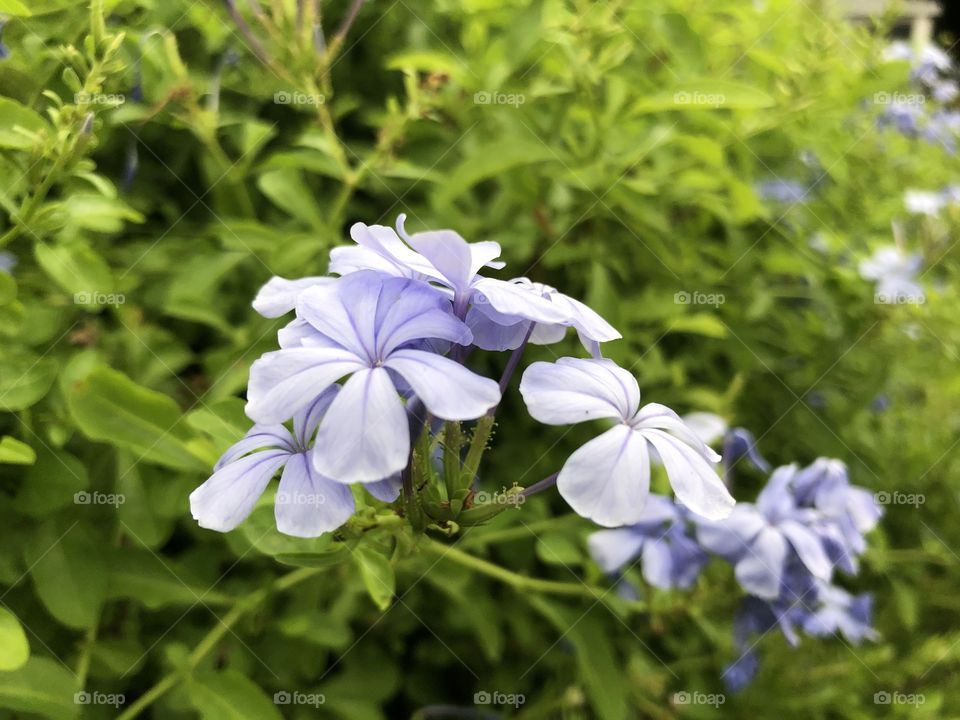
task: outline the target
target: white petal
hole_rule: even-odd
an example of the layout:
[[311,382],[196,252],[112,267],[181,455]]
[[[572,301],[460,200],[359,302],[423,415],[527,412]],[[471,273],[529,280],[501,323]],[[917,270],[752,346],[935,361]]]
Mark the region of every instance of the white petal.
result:
[[521,381],[520,390],[531,416],[540,422],[555,425],[571,424],[601,418],[615,418],[626,420],[633,416],[639,403],[639,388],[635,379],[630,373],[607,360],[595,360],[563,358],[555,363],[537,362],[527,368]]
[[630,423],[635,427],[640,429],[651,428],[668,431],[707,460],[716,464],[722,458],[704,443],[696,432],[690,427],[670,408],[658,403],[649,403],[640,410]]
[[275,514],[278,531],[291,536],[310,538],[339,528],[351,517],[356,507],[350,486],[333,482],[313,470],[305,453],[291,455],[283,471],[275,501]]
[[710,520],[718,520],[728,516],[736,503],[711,464],[706,461],[700,453],[684,443],[661,430],[649,429],[638,430],[654,447],[660,456],[673,489],[679,501],[693,512]]
[[588,538],[588,549],[593,560],[604,572],[609,573],[617,571],[639,555],[646,537],[630,528],[618,528],[594,532]]
[[309,277],[293,280],[275,276],[268,281],[260,290],[253,302],[253,308],[261,315],[268,318],[277,318],[295,309],[297,297],[303,290],[318,285],[329,285],[335,282],[336,278],[322,277]]
[[266,424],[281,423],[292,417],[296,412],[310,403],[327,388],[346,374],[362,369],[364,365],[354,354],[342,349],[300,347],[266,353],[251,365],[246,414],[256,422]]
[[274,474],[288,460],[289,454],[281,450],[267,450],[244,457],[229,464],[216,472],[205,482],[193,491],[190,496],[191,514],[201,527],[226,533],[235,528],[248,517]]
[[393,352],[384,365],[402,376],[433,415],[444,420],[463,420],[479,418],[500,401],[500,392],[498,382],[474,373],[462,365],[448,358],[420,350],[406,349]]
[[819,537],[809,528],[794,520],[785,520],[778,525],[778,529],[785,535],[807,569],[816,577],[825,581],[829,581],[832,574],[832,565],[826,553]]
[[571,455],[559,473],[557,484],[560,494],[578,514],[606,527],[614,527],[637,523],[642,517],[649,490],[650,468],[646,441],[637,433],[625,425],[620,424],[587,443]]
[[735,574],[738,581],[745,590],[764,599],[773,600],[779,596],[782,577],[788,549],[786,539],[778,532],[771,528],[764,528],[751,545],[749,550],[736,565]]
[[321,474],[339,483],[372,482],[400,472],[407,464],[410,447],[410,438],[407,417],[395,387],[385,368],[359,370],[348,380],[330,406],[318,429],[312,456],[313,467]]

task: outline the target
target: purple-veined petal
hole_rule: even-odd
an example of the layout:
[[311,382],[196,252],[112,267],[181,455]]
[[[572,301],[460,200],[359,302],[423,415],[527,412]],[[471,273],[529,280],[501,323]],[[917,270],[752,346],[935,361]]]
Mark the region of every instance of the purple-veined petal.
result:
[[205,482],[193,491],[190,496],[191,514],[201,527],[226,533],[235,528],[248,517],[274,474],[289,458],[289,453],[281,450],[268,450],[240,458],[217,471]]
[[739,583],[746,591],[763,599],[774,600],[779,596],[782,577],[787,554],[787,540],[773,528],[764,528],[750,545],[749,550],[736,565],[735,574]]
[[278,424],[274,425],[256,425],[250,429],[244,437],[225,451],[214,467],[214,472],[219,470],[236,459],[254,451],[269,448],[286,451],[291,453],[296,451],[293,439],[285,426]]
[[593,560],[604,572],[609,573],[615,572],[639,555],[646,539],[643,535],[636,532],[630,528],[618,528],[593,532],[588,538],[588,549]]
[[531,416],[542,423],[556,425],[572,424],[602,418],[616,418],[626,421],[634,414],[639,403],[639,388],[633,376],[610,361],[562,358],[555,363],[537,362],[529,366],[524,373],[520,385],[520,390]]
[[556,291],[547,298],[556,306],[559,307],[567,319],[567,324],[575,328],[581,336],[597,342],[606,342],[622,338],[621,334],[601,316],[588,306],[580,301]]
[[650,471],[649,455],[644,439],[628,427],[621,423],[585,444],[571,455],[559,473],[557,484],[560,494],[578,514],[606,527],[615,527],[636,523],[642,516],[649,491]]
[[817,578],[828,582],[832,574],[832,566],[821,541],[814,531],[796,521],[787,519],[778,524],[778,528],[787,539],[808,570]]
[[569,318],[562,308],[538,292],[533,291],[529,283],[513,282],[490,278],[479,278],[474,283],[474,305],[488,304],[500,314],[551,324],[569,324]]
[[[297,304],[297,316],[305,320],[318,331],[359,357],[376,361],[376,312],[380,295],[385,281],[382,275],[362,270],[342,278],[335,285],[309,288],[300,294]],[[401,279],[396,281],[401,283],[406,282]]]
[[396,390],[385,367],[357,371],[345,384],[328,409],[318,429],[312,453],[313,466],[320,474],[340,483],[374,482],[399,472],[406,466],[410,449],[410,437],[406,414]]
[[345,375],[364,368],[364,363],[353,353],[341,349],[300,347],[266,353],[251,365],[246,414],[257,423],[271,424],[284,422],[311,402],[327,388]]
[[339,391],[339,386],[333,385],[324,391],[308,405],[297,412],[293,417],[294,437],[297,441],[300,449],[307,449],[310,440],[320,421]]
[[379,500],[386,502],[393,502],[398,498],[402,485],[401,475],[399,473],[379,481],[368,483],[364,483],[363,487],[372,495]]
[[726,559],[732,563],[743,555],[755,538],[767,524],[755,506],[749,503],[738,503],[727,517],[721,520],[711,521],[698,520],[696,524],[696,533],[698,541],[705,549]]
[[305,452],[291,455],[282,473],[275,501],[275,514],[278,531],[288,535],[307,538],[315,537],[338,528],[344,524],[354,512],[355,504],[350,486],[333,482],[313,470]]
[[657,429],[647,428],[638,431],[654,446],[662,461],[670,482],[678,500],[693,512],[708,519],[717,520],[728,516],[735,504],[734,500],[713,467],[698,451],[663,431]]
[[253,307],[258,313],[267,318],[277,318],[293,310],[296,306],[297,297],[305,289],[318,285],[330,285],[336,282],[336,278],[322,277],[309,277],[293,280],[275,276],[268,281],[259,291],[253,302]]
[[638,412],[630,422],[633,427],[640,429],[650,428],[667,431],[687,445],[708,461],[714,463],[720,462],[721,457],[704,443],[696,432],[691,428],[670,408],[658,403],[649,403]]
[[444,340],[467,346],[472,341],[472,334],[467,326],[452,314],[449,301],[428,285],[414,281],[392,280],[384,283],[384,295],[377,324],[378,328],[376,350],[378,359],[384,359],[397,348],[412,341],[426,338]]
[[[516,349],[521,345],[529,329],[530,321],[518,318],[510,318],[503,316],[504,323],[499,322],[491,318],[486,309],[482,310],[475,306],[468,310],[465,320],[473,335],[473,344],[478,348],[489,351],[501,352]],[[512,324],[505,321],[514,320]]]
[[775,522],[792,514],[796,507],[792,486],[793,481],[797,468],[796,464],[776,468],[769,479],[766,485],[757,498],[757,508],[769,519]]
[[319,332],[312,326],[304,320],[296,318],[278,331],[278,343],[282,349],[305,346],[318,347],[342,348],[342,346]]
[[384,365],[402,376],[433,415],[444,420],[466,420],[480,417],[500,401],[500,392],[498,382],[474,373],[462,365],[448,358],[420,350],[405,349],[394,351]]

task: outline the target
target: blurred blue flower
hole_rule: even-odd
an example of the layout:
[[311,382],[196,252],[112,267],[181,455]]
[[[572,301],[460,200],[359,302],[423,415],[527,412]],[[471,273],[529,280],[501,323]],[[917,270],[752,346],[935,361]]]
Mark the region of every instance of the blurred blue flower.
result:
[[641,520],[632,526],[592,533],[588,539],[588,547],[592,557],[601,569],[608,573],[616,572],[642,555],[642,572],[646,581],[654,586],[665,590],[677,588],[686,589],[693,585],[709,558],[690,534],[687,512],[667,497],[652,494],[648,499]]
[[825,584],[819,589],[818,596],[819,606],[803,619],[803,629],[809,634],[815,636],[829,636],[840,632],[850,643],[859,644],[866,640],[879,640],[879,634],[872,626],[872,595],[866,594],[855,596],[836,586]]
[[8,251],[0,251],[0,272],[4,272],[12,275],[14,269],[18,263],[17,257],[12,253]]
[[724,463],[728,471],[744,458],[756,469],[764,473],[769,473],[770,465],[757,449],[755,436],[748,430],[741,427],[731,429],[724,437],[723,448]]
[[349,376],[319,426],[312,454],[313,469],[338,482],[348,483],[377,481],[401,471],[407,465],[411,439],[400,391],[413,390],[433,416],[451,421],[479,418],[500,400],[498,382],[477,375],[453,360],[415,346],[428,337],[465,345],[472,339],[469,329],[450,312],[450,302],[424,283],[404,278],[387,278],[375,272],[356,272],[331,284],[312,285],[297,295],[297,318],[304,323],[299,329],[299,343],[266,354],[252,364],[248,392],[247,414],[258,423],[273,424],[285,421],[341,378]]
[[3,32],[8,22],[8,17],[0,15],[0,61],[10,58],[11,52],[7,46],[2,41]]
[[557,482],[558,491],[578,514],[606,527],[630,525],[641,521],[649,494],[651,451],[659,455],[678,500],[695,513],[707,518],[717,519],[727,516],[735,503],[712,465],[720,461],[720,456],[705,445],[673,410],[653,402],[640,409],[640,389],[633,375],[609,360],[562,358],[555,363],[535,362],[526,369],[520,385],[520,390],[531,416],[546,425],[566,425],[599,419],[616,420],[615,425],[574,452],[560,470]]
[[798,204],[805,201],[811,189],[794,180],[786,180],[778,178],[774,179],[761,181],[755,184],[755,191],[759,197],[765,200],[786,204]]
[[736,579],[746,591],[761,598],[773,600],[780,596],[789,562],[796,556],[811,575],[825,581],[831,578],[832,566],[820,538],[811,528],[817,517],[811,510],[798,507],[791,489],[791,483],[796,472],[796,466],[785,466],[776,469],[755,504],[739,503],[726,519],[717,521],[697,521],[697,538],[703,547],[734,564]]

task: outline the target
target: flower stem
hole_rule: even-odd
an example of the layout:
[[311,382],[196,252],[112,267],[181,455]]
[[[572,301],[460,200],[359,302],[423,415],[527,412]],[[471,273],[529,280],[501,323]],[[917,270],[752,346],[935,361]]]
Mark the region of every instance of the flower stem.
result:
[[[522,342],[512,353],[505,368],[499,383],[501,395],[505,392],[508,385],[512,377],[515,372],[523,353],[535,328],[536,323],[531,322]],[[488,412],[495,413],[496,407]]]
[[555,486],[558,478],[559,472],[556,472],[529,486],[523,489],[520,494],[525,497],[529,497],[543,491]]
[[582,582],[572,583],[532,578],[512,572],[495,564],[464,552],[451,545],[445,545],[424,535],[419,546],[442,559],[448,559],[501,582],[520,592],[530,591],[553,595],[583,597],[606,603],[613,601],[639,612],[648,610],[644,602],[626,600],[618,597],[610,597],[610,591],[591,587]]
[[302,568],[280,577],[269,586],[238,600],[229,613],[219,620],[218,624],[203,638],[190,654],[184,667],[165,676],[117,717],[117,720],[132,720],[189,675],[205,656],[214,649],[223,636],[232,629],[243,616],[257,607],[272,594],[282,592],[321,572],[322,568]]

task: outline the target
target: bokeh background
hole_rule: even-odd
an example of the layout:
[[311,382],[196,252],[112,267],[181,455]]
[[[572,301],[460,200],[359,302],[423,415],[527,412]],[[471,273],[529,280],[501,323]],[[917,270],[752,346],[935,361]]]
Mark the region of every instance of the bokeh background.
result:
[[[829,2],[763,1],[396,0],[320,3],[320,50],[310,3],[110,0],[0,0],[5,23],[0,71],[0,436],[0,717],[319,718],[787,718],[960,717],[960,526],[958,518],[960,210],[948,201],[935,215],[910,212],[906,191],[940,192],[958,179],[954,140],[889,121],[890,96],[920,94],[909,63],[885,61],[884,49],[902,30],[894,12],[853,23]],[[276,534],[269,502],[226,537],[194,526],[187,499],[222,451],[246,431],[241,399],[251,361],[274,346],[277,323],[256,316],[249,303],[268,277],[320,274],[353,221],[389,224],[403,211],[410,230],[451,227],[470,240],[497,239],[511,270],[583,298],[624,333],[607,354],[636,373],[645,398],[685,411],[711,411],[756,434],[759,449],[774,465],[839,457],[859,486],[916,501],[889,505],[850,591],[873,593],[880,640],[855,647],[838,636],[789,646],[777,633],[761,639],[762,672],[740,695],[726,692],[720,674],[735,655],[730,628],[741,594],[728,567],[717,562],[690,592],[654,592],[631,570],[650,609],[634,614],[612,603],[546,593],[422,552],[397,553],[382,573],[396,589],[370,598],[369,567],[350,557],[318,569],[288,565],[305,543]],[[557,496],[546,493],[464,535],[458,547],[522,577],[610,585],[585,552],[589,523],[573,516]],[[491,488],[530,483],[554,471],[590,431],[562,434],[533,424],[515,393],[506,400],[482,479]],[[879,248],[895,244],[922,257],[923,304],[881,304],[857,268]],[[477,706],[475,692],[523,694],[518,708]],[[765,478],[744,469],[732,492],[751,501]],[[725,694],[720,705],[675,703],[677,692]],[[276,693],[323,695],[323,704],[276,704]],[[877,692],[922,696],[922,703],[877,703]],[[949,112],[951,103],[924,98],[923,113]],[[476,366],[498,375],[500,358]]]

